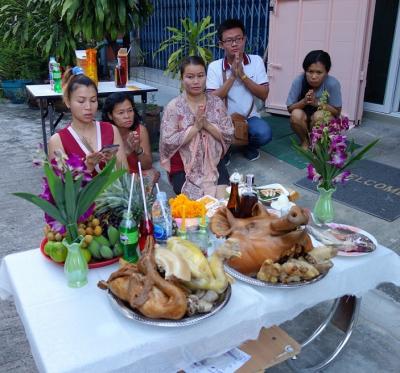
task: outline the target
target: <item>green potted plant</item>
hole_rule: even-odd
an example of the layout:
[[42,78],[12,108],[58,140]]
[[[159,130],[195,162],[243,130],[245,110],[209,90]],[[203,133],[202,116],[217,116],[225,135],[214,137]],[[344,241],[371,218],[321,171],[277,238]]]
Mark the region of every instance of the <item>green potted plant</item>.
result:
[[198,55],[202,57],[207,64],[212,61],[213,56],[212,55],[211,48],[215,47],[214,40],[215,31],[213,31],[214,25],[211,21],[211,17],[207,16],[198,22],[194,22],[188,18],[181,20],[182,30],[172,27],[166,27],[172,34],[169,38],[163,41],[160,45],[160,47],[154,54],[160,53],[168,49],[172,50],[176,48],[176,50],[170,54],[166,71],[166,73],[171,73],[174,77],[178,74],[181,61],[188,56]]
[[26,92],[25,85],[40,79],[47,75],[47,64],[45,59],[33,48],[22,48],[15,43],[8,44],[2,43],[0,45],[0,79],[4,97],[8,98],[14,103],[22,103],[26,101]]
[[152,3],[147,0],[122,0],[118,1],[112,0],[56,0],[52,1],[46,0],[2,0],[0,7],[0,34],[5,42],[16,41],[23,47],[27,45],[35,45],[39,52],[47,58],[55,55],[64,66],[75,62],[75,50],[97,45],[106,39],[110,44],[114,43],[120,33],[129,35],[131,30],[144,22],[153,10]]

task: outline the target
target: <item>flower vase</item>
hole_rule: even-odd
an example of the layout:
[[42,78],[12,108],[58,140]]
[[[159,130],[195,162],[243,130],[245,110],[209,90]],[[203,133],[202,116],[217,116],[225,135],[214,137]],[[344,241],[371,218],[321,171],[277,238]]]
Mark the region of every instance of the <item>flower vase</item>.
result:
[[70,244],[65,240],[63,240],[63,245],[66,246],[68,251],[64,266],[64,272],[67,278],[68,284],[69,287],[78,288],[83,286],[87,284],[88,265],[81,251],[80,246],[80,242],[74,242]]
[[314,219],[317,224],[323,224],[331,222],[334,220],[334,210],[333,205],[332,196],[336,189],[334,188],[326,189],[322,187],[318,186],[317,189],[319,193],[319,197],[316,203],[313,211]]

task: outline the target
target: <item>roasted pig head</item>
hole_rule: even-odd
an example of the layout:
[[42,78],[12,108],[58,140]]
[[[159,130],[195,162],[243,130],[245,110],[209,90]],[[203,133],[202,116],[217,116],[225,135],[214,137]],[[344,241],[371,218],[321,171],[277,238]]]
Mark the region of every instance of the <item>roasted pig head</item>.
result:
[[247,275],[253,275],[257,274],[261,266],[267,258],[275,262],[280,261],[282,258],[309,251],[313,248],[310,237],[302,226],[307,224],[309,217],[305,210],[297,206],[293,206],[287,215],[282,217],[278,217],[272,213],[268,213],[262,204],[258,202],[253,209],[252,217],[243,219],[234,217],[230,211],[225,207],[220,207],[211,219],[210,226],[211,231],[219,237],[233,238],[239,240],[241,256],[231,258],[228,262],[229,265],[240,272]]

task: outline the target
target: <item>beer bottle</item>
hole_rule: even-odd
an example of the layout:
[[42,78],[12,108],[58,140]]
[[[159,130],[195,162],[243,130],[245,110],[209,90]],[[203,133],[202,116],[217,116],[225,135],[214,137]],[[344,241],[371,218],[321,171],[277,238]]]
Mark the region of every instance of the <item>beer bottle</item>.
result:
[[239,217],[240,200],[239,191],[239,185],[241,178],[239,173],[235,171],[230,178],[231,188],[230,194],[228,202],[227,207],[233,215],[235,217]]
[[254,205],[258,202],[258,198],[257,193],[253,188],[254,179],[254,175],[250,174],[246,175],[246,187],[244,191],[242,192],[240,200],[240,209],[239,207],[240,212],[239,217],[242,218],[247,218],[252,216],[252,212]]

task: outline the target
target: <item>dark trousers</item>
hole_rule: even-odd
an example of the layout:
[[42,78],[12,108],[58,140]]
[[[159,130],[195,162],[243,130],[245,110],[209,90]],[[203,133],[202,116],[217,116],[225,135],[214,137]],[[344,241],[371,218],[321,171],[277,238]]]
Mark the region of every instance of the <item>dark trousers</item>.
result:
[[[180,194],[184,183],[185,183],[186,179],[186,175],[184,171],[182,171],[172,174],[169,175],[170,181],[173,187],[175,194]],[[225,163],[222,159],[217,166],[217,168],[219,175],[217,185],[229,185],[229,174],[225,165]]]

